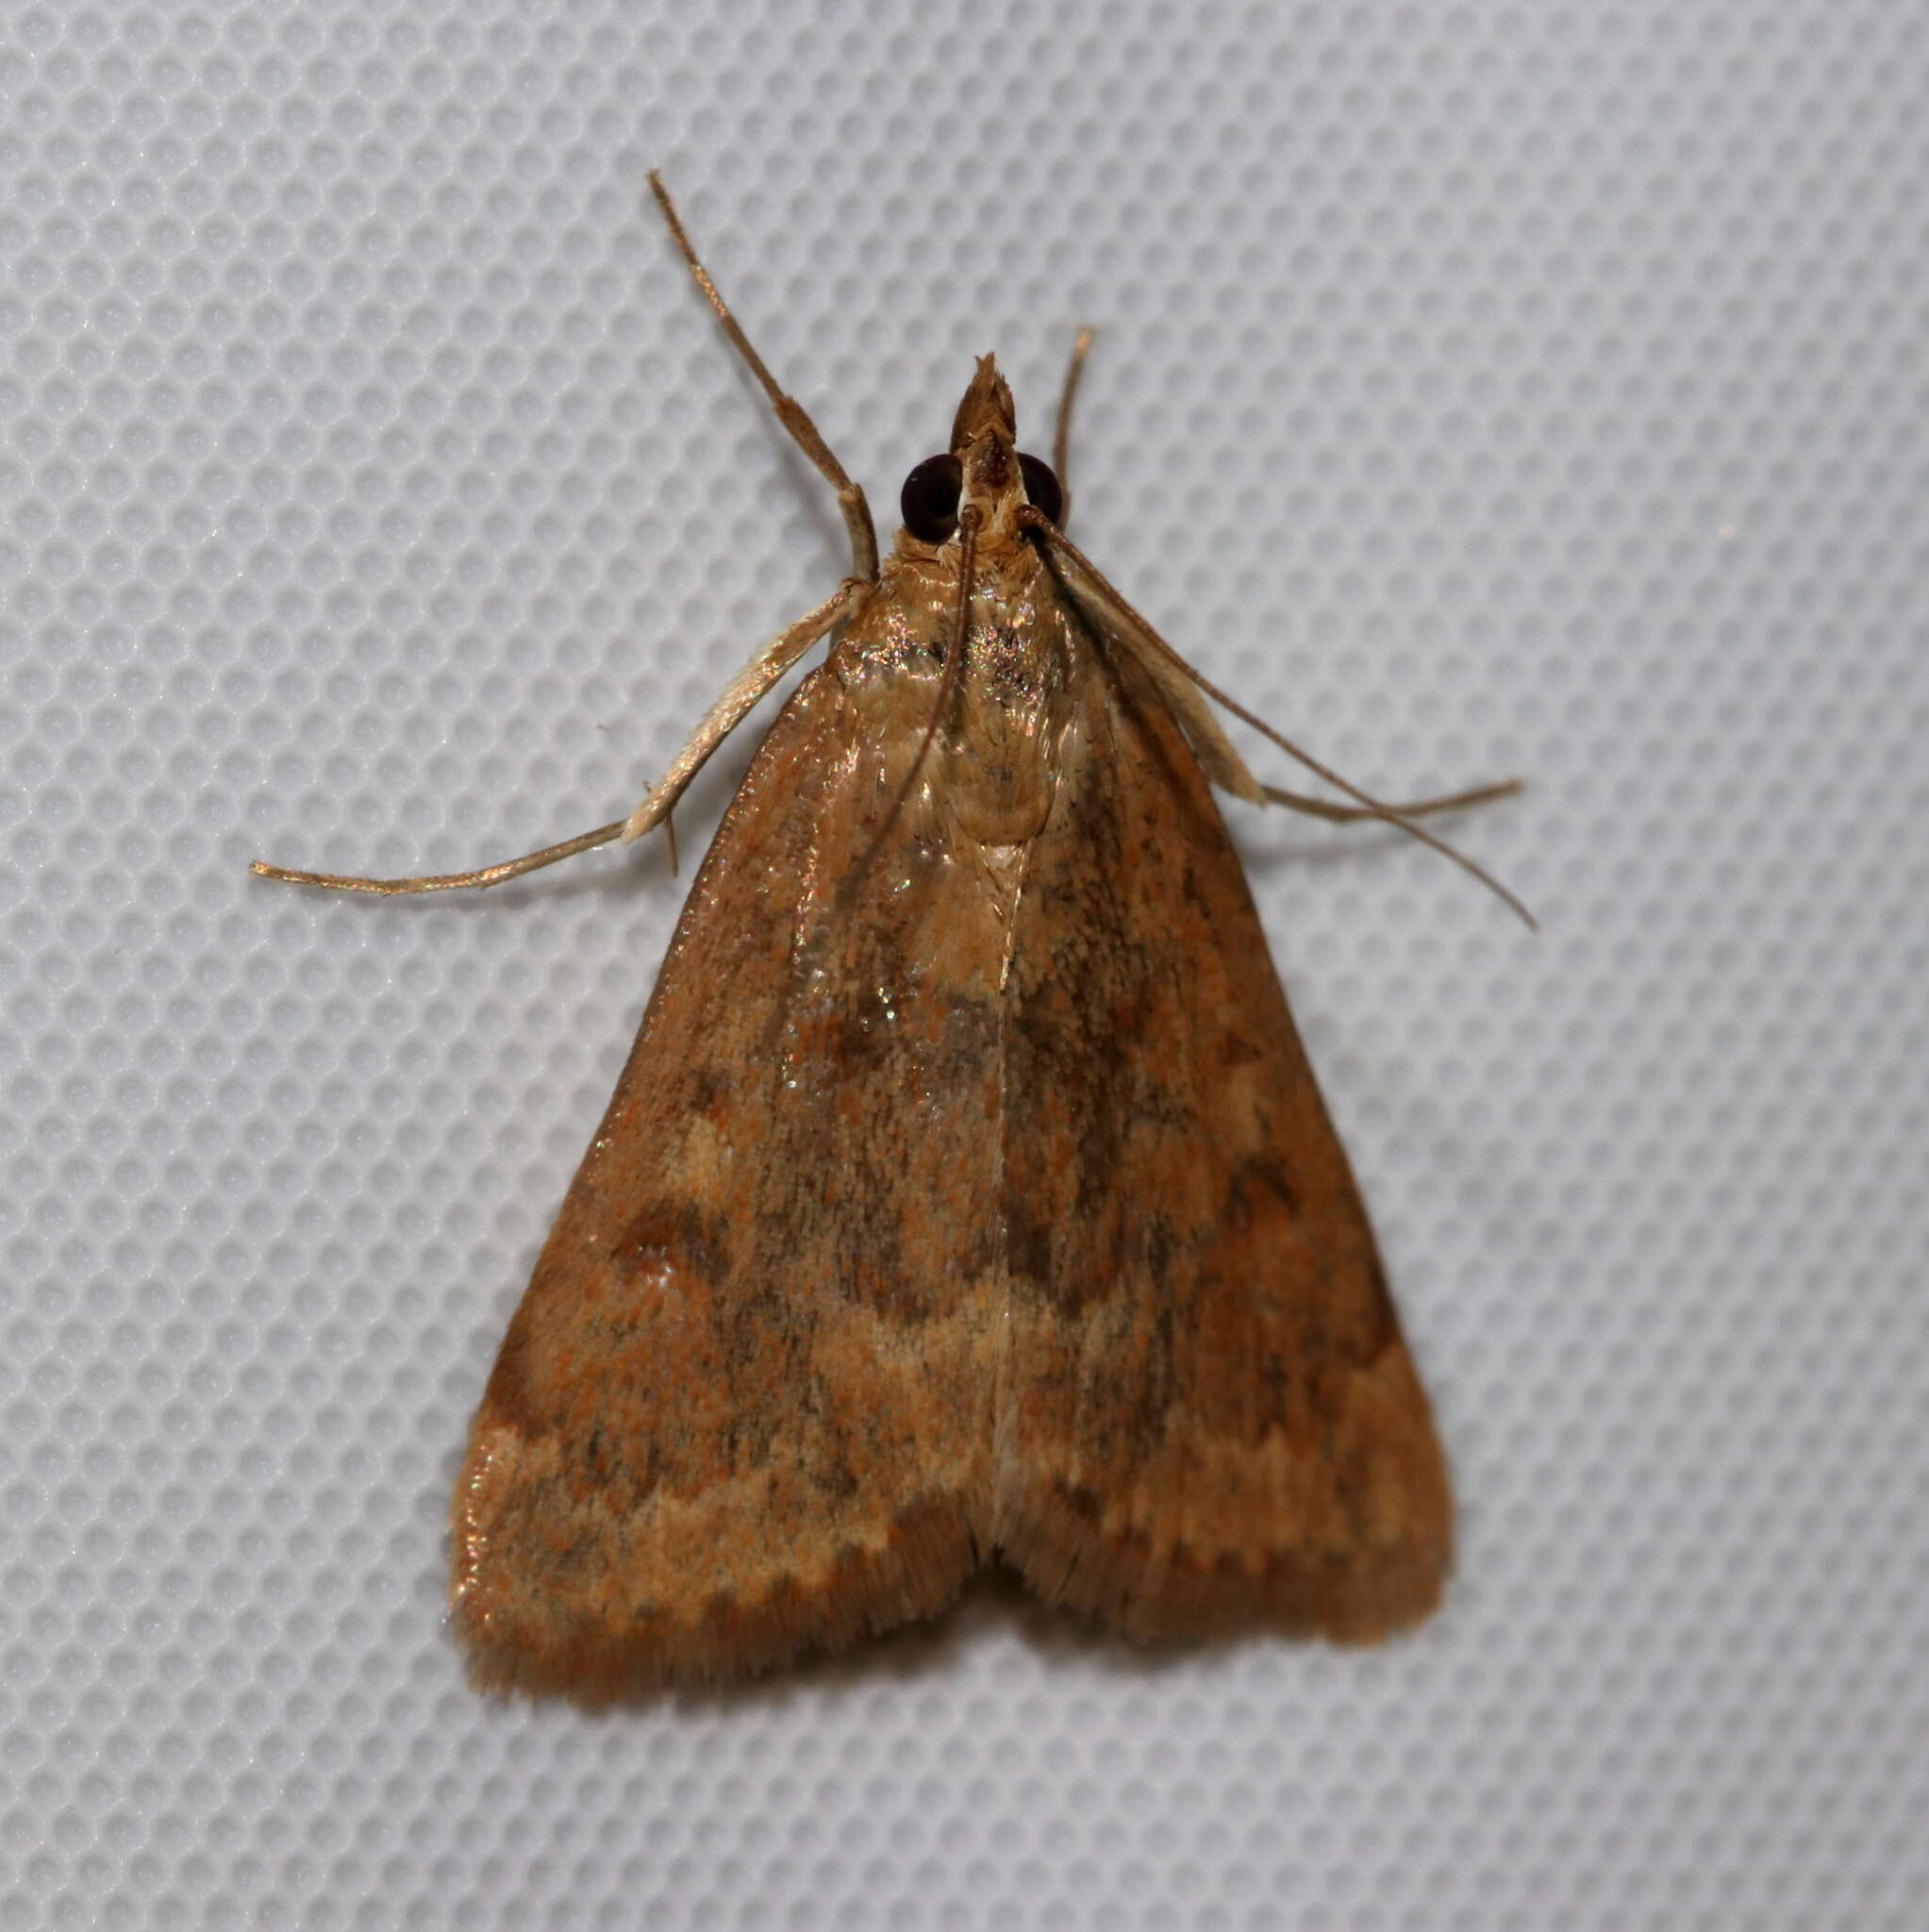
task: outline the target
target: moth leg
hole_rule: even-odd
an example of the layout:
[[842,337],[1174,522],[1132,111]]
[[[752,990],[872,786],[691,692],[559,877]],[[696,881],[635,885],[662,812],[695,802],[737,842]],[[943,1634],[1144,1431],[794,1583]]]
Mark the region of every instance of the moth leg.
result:
[[[1157,686],[1159,693],[1178,720],[1195,757],[1216,787],[1251,804],[1264,803],[1267,793],[1231,741],[1202,692],[1189,676],[1186,663],[1167,647],[1163,656],[1146,649],[1129,634],[1102,621],[1104,606],[1094,626],[1119,640]],[[1075,588],[1059,566],[1059,558],[1048,541],[1045,556],[1074,608],[1090,620],[1093,614],[1082,604]],[[1021,519],[1042,536],[1057,537],[1058,531],[1040,512],[1027,508]]]
[[[1414,817],[1470,808],[1520,793],[1523,788],[1522,780],[1508,779],[1418,801],[1390,803],[1386,809],[1401,817]],[[1375,819],[1380,815],[1360,807],[1343,806],[1269,785],[1263,789],[1268,802],[1333,823],[1353,823]]]
[[383,878],[312,873],[254,860],[252,874],[291,883],[385,895],[489,887],[517,877],[621,838],[625,843],[661,823],[666,828],[673,872],[675,867],[675,845],[668,816],[685,789],[741,718],[811,643],[840,621],[869,587],[848,578],[834,595],[767,645],[710,708],[664,776],[629,819],[617,821],[520,858],[459,874]]
[[619,838],[626,822],[617,821],[561,842],[514,859],[459,874],[387,878],[330,874],[290,869],[257,860],[250,865],[254,874],[291,883],[385,895],[489,887],[529,873]]
[[[1039,534],[1055,557],[1073,567],[1083,588],[1072,591],[1073,600],[1089,613],[1096,608],[1109,634],[1118,639],[1169,695],[1182,678],[1190,682],[1199,692],[1258,731],[1305,768],[1358,802],[1365,817],[1384,820],[1440,854],[1492,891],[1533,932],[1539,927],[1523,902],[1484,868],[1395,808],[1383,803],[1303,749],[1230,695],[1193,667],[1133,608],[1073,543],[1041,511],[1023,504],[1017,514],[1021,525]],[[1265,791],[1256,785],[1251,792],[1230,785],[1242,797],[1264,798]],[[1226,783],[1201,755],[1216,783]],[[1194,728],[1182,712],[1189,737]]]
[[668,814],[712,754],[748,712],[807,648],[846,618],[871,591],[868,582],[848,577],[829,599],[785,630],[759,652],[710,707],[666,772],[620,828],[623,841],[627,844],[667,819]]
[[880,572],[875,530],[862,489],[845,472],[801,405],[781,390],[744,333],[696,255],[658,172],[652,169],[647,179],[675,243],[699,288],[731,341],[766,392],[778,418],[810,461],[835,489],[851,541],[854,575],[873,582]]
[[1069,485],[1070,429],[1074,401],[1093,338],[1091,326],[1082,326],[1076,335],[1061,390],[1055,428],[1053,467],[1060,486],[1061,498],[1060,524],[1068,518],[1071,499]]

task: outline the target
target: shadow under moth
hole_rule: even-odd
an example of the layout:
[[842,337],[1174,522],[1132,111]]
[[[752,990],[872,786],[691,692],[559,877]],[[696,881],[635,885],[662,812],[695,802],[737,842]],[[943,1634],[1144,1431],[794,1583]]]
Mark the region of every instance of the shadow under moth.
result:
[[[1404,807],[1381,805],[1302,753],[1191,671],[1064,535],[1067,422],[1089,335],[1073,353],[1050,466],[1017,448],[1012,395],[989,356],[978,362],[943,451],[909,473],[894,548],[881,559],[865,498],[751,347],[650,177],[687,266],[791,434],[837,491],[852,538],[852,575],[737,677],[635,814],[559,845],[474,873],[382,881],[255,866],[279,879],[378,892],[484,886],[661,824],[706,758],[807,648],[832,640],[766,735],[696,877],[626,1065],[499,1350],[453,1502],[453,1616],[479,1683],[601,1699],[672,1680],[732,1677],[939,1610],[991,1557],[1016,1567],[1042,1597],[1143,1638],[1196,1637],[1246,1625],[1372,1641],[1428,1614],[1451,1565],[1452,1507],[1446,1465],[1347,1160],[1315,1084],[1211,788],[1337,819],[1394,823],[1485,877],[1412,817],[1504,794],[1509,783]],[[1344,806],[1259,784],[1206,701],[1215,698],[1351,798]]]

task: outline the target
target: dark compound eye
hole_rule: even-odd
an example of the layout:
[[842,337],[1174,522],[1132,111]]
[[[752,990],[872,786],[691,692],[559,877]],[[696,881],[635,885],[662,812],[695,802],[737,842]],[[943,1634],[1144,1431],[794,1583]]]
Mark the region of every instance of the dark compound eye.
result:
[[[901,518],[906,528],[919,541],[935,544],[947,541],[956,530],[962,486],[962,463],[955,454],[946,454],[924,459],[907,475],[901,492]],[[1056,525],[1063,516],[1063,491],[1055,472],[1040,458],[1020,452],[1018,461],[1027,500]]]
[[1018,460],[1028,502],[1056,525],[1060,523],[1063,513],[1063,493],[1058,478],[1047,464],[1036,457],[1021,452]]
[[929,458],[915,467],[906,478],[901,494],[901,516],[905,528],[917,540],[933,544],[944,542],[956,529],[962,482],[962,465],[955,453]]

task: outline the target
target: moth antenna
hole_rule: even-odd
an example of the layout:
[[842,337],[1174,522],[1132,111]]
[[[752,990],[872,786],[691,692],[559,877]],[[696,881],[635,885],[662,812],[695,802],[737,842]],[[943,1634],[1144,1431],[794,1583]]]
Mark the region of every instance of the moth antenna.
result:
[[940,726],[949,714],[961,683],[969,627],[970,602],[973,586],[976,542],[982,513],[977,505],[970,503],[959,513],[960,554],[959,589],[955,612],[951,647],[947,654],[939,693],[930,719],[899,800],[900,806],[913,788]]
[[862,489],[846,473],[802,406],[781,389],[741,328],[694,251],[658,170],[650,170],[647,180],[675,243],[696,283],[733,344],[765,391],[778,418],[805,454],[836,491],[852,545],[854,575],[874,582],[880,574],[875,530]]
[[1538,923],[1522,901],[1483,867],[1393,807],[1384,804],[1309,754],[1209,680],[1172,647],[1049,519],[1026,504],[1018,509],[1020,523],[1037,531],[1090,580],[1105,604],[1147,645],[1221,707],[1246,723],[1315,774],[1355,800],[1366,815],[1397,826],[1442,855],[1484,885],[1514,911],[1531,932],[1539,932]]
[[1093,329],[1088,325],[1078,329],[1068,364],[1060,394],[1055,428],[1053,467],[1059,483],[1061,495],[1060,525],[1069,518],[1071,496],[1069,481],[1070,432],[1074,402],[1093,339]]
[[982,514],[977,505],[969,503],[959,511],[960,558],[959,591],[955,611],[953,632],[932,713],[907,775],[896,794],[882,825],[851,875],[857,876],[867,870],[910,796],[940,726],[949,715],[962,681],[975,560],[976,539]]

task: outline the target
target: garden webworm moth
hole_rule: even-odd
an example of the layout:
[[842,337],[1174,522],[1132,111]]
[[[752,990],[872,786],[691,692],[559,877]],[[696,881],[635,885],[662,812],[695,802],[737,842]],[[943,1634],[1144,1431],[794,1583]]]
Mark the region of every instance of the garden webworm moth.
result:
[[1017,449],[1012,395],[990,357],[980,359],[942,452],[910,472],[895,546],[880,562],[867,504],[800,407],[779,390],[704,272],[657,176],[651,184],[691,273],[796,441],[837,490],[852,540],[852,575],[751,661],[630,819],[478,873],[384,881],[255,867],[267,876],[376,892],[485,886],[660,824],[713,749],[815,641],[833,642],[773,724],[695,880],[630,1057],[498,1354],[454,1498],[452,1611],[479,1682],[601,1697],[667,1680],[737,1675],[940,1609],[989,1558],[1015,1565],[1043,1597],[1146,1638],[1257,1626],[1371,1641],[1428,1614],[1451,1563],[1447,1468],[1347,1161],[1312,1077],[1210,786],[1339,819],[1383,818],[1438,846],[1412,815],[1504,794],[1506,784],[1402,808],[1380,805],[1254,722],[1355,801],[1341,806],[1261,786],[1219,724],[1198,678],[1063,534],[1066,421],[1087,339],[1067,380],[1052,467]]

